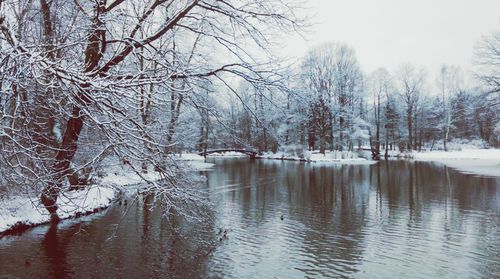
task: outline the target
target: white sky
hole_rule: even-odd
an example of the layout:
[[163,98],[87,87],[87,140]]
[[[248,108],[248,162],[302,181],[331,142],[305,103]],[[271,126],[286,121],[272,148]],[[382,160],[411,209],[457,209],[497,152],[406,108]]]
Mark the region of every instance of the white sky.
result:
[[307,34],[307,41],[297,37],[286,39],[283,50],[284,55],[302,57],[312,46],[331,41],[339,41],[347,43],[356,50],[357,57],[364,71],[369,72],[381,66],[386,67],[391,71],[404,61],[427,68],[431,74],[437,72],[441,64],[447,64],[460,66],[465,70],[471,69],[474,44],[483,36],[494,30],[500,29],[500,0],[310,0],[304,1],[309,7],[307,12],[315,23]]

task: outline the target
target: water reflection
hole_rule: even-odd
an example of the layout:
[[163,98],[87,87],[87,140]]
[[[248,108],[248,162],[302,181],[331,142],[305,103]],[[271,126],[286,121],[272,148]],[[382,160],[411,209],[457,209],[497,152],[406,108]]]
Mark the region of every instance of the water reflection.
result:
[[[216,160],[217,168],[208,174],[206,187],[213,205],[214,217],[207,222],[192,222],[179,217],[164,218],[158,208],[151,210],[152,196],[143,196],[128,208],[117,206],[98,216],[89,217],[83,222],[66,222],[58,227],[37,228],[21,236],[0,239],[0,275],[27,277],[42,273],[48,277],[115,277],[134,278],[145,277],[162,278],[263,278],[350,277],[366,278],[409,277],[425,278],[434,277],[500,277],[500,185],[496,179],[465,175],[438,164],[401,161],[391,161],[369,166],[323,165],[273,161],[249,161],[245,159]],[[228,231],[226,239],[220,239],[218,232],[222,229]]]
[[[498,183],[495,179],[483,178],[460,174],[441,165],[429,163],[416,163],[405,161],[390,161],[371,166],[323,166],[285,162],[238,162],[230,161],[218,166],[225,171],[210,176],[210,185],[220,185],[211,188],[216,194],[212,195],[219,206],[219,224],[233,226],[236,240],[215,255],[213,270],[228,276],[258,277],[273,274],[288,277],[319,276],[392,277],[406,274],[418,277],[464,275],[476,276],[480,274],[498,275],[500,268],[497,252],[490,252],[500,250]],[[227,258],[232,258],[231,269],[227,268]],[[283,214],[287,217],[283,222],[277,217]]]
[[[67,252],[67,243],[64,242],[68,240],[66,240],[64,235],[58,235],[58,230],[57,225],[51,225],[43,238],[41,242],[41,246],[43,250],[45,256],[47,260],[47,267],[45,274],[52,278],[69,278],[74,273],[69,269],[66,256]],[[70,234],[74,234],[76,226],[72,226],[69,230],[62,231],[65,235]],[[29,262],[25,262],[26,265],[30,265]]]

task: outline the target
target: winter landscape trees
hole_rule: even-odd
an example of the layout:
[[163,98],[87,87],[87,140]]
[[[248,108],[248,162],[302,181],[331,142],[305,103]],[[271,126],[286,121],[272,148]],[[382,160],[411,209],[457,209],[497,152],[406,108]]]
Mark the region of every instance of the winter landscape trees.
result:
[[[240,93],[246,96],[243,103],[254,105],[231,105],[231,114],[234,119],[235,107],[239,107],[237,114],[240,121],[232,126],[238,139],[246,139],[243,145],[256,147],[260,152],[281,150],[286,153],[290,145],[309,150],[317,150],[321,153],[328,151],[354,151],[362,147],[370,149],[373,158],[380,158],[382,149],[386,158],[391,151],[406,152],[426,150],[448,150],[449,141],[475,141],[493,147],[499,144],[494,131],[498,118],[498,95],[492,95],[490,78],[473,79],[472,75],[453,65],[444,65],[437,69],[426,69],[404,62],[393,72],[380,68],[371,73],[363,73],[357,60],[354,49],[343,43],[332,42],[312,48],[295,67],[290,69],[290,80],[286,92],[270,92],[259,97],[253,93],[248,93],[248,87],[241,87]],[[259,144],[251,137],[273,138],[272,146]],[[216,136],[221,141],[213,145],[239,145]],[[267,126],[273,121],[279,125]],[[486,70],[479,65],[480,72]]]
[[487,36],[478,46],[476,76],[482,83],[470,82],[458,67],[446,65],[439,69],[423,69],[407,63],[392,72],[383,68],[365,74],[353,48],[342,42],[327,43],[313,48],[297,63],[286,67],[271,54],[272,39],[279,32],[296,30],[303,23],[294,15],[297,7],[292,1],[274,0],[217,1],[213,0],[91,1],[25,0],[21,1],[0,1],[1,60],[0,80],[1,146],[0,187],[29,195],[38,195],[56,222],[58,198],[68,189],[76,189],[88,184],[101,167],[112,161],[130,166],[141,177],[155,169],[165,178],[161,182],[151,181],[147,188],[186,200],[196,201],[197,197],[183,194],[181,183],[186,175],[176,164],[171,154],[186,151],[198,151],[219,147],[256,148],[259,152],[297,150],[338,151],[342,157],[359,149],[370,149],[374,159],[380,159],[382,150],[389,156],[389,150],[409,151],[441,148],[447,151],[450,140],[481,140],[490,146],[499,146],[499,32]]
[[[207,84],[215,82],[229,85],[228,77],[235,76],[258,88],[272,87],[276,82],[276,75],[262,50],[268,49],[270,34],[279,30],[293,30],[299,23],[293,13],[293,3],[282,1],[214,1],[208,0],[100,1],[1,1],[1,92],[2,120],[1,141],[2,147],[1,182],[15,190],[33,194],[41,193],[40,200],[51,214],[53,221],[57,220],[57,199],[65,188],[67,177],[73,186],[88,183],[88,174],[102,159],[111,155],[127,165],[142,164],[142,170],[146,172],[148,165],[163,171],[162,187],[157,187],[173,196],[180,183],[178,171],[167,155],[176,145],[174,141],[182,111],[188,106],[199,111],[205,120],[210,104],[206,99]],[[182,199],[190,200],[188,195]]]

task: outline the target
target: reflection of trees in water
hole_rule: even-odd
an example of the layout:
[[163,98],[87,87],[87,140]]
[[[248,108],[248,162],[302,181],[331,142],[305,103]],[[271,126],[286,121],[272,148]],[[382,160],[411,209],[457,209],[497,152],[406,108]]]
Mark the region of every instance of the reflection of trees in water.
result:
[[[74,275],[85,278],[103,278],[103,276],[133,278],[161,278],[166,276],[170,278],[198,278],[206,274],[206,264],[216,243],[213,234],[213,222],[203,222],[189,221],[179,216],[165,217],[161,207],[151,207],[150,203],[155,199],[151,196],[145,195],[135,203],[130,205],[124,219],[123,207],[112,207],[103,218],[95,220],[79,232],[80,224],[58,230],[54,227],[49,230],[41,243],[48,266],[50,277],[66,278]],[[113,238],[108,238],[109,234],[105,229],[110,223],[120,221]],[[75,275],[70,271],[75,270]]]
[[[356,272],[355,263],[361,260],[363,235],[362,230],[365,223],[365,216],[368,200],[369,187],[368,178],[369,166],[318,166],[293,162],[265,161],[257,161],[253,163],[246,161],[236,161],[228,165],[218,164],[218,167],[224,170],[209,178],[210,183],[219,185],[239,183],[240,187],[221,193],[242,210],[235,212],[243,223],[238,225],[243,227],[264,224],[261,222],[272,222],[267,218],[261,217],[265,214],[275,214],[277,219],[283,212],[286,216],[283,222],[299,222],[305,225],[290,227],[287,233],[300,240],[302,244],[293,244],[297,247],[302,247],[302,253],[316,262],[318,269],[324,268],[324,275],[334,275],[333,271]],[[260,221],[252,224],[255,218],[249,218],[253,213]],[[270,226],[262,226],[261,230],[268,230]],[[270,231],[262,233],[265,235],[277,233]],[[352,263],[346,265],[346,261]]]
[[416,217],[420,216],[424,207],[432,207],[436,206],[441,208],[443,204],[449,203],[453,204],[456,210],[485,210],[496,207],[496,184],[495,179],[482,178],[461,174],[442,165],[424,162],[392,161],[383,163],[383,168],[381,168],[381,190],[390,210],[392,206],[398,207],[402,205],[409,207],[412,216]]
[[309,230],[304,235],[304,252],[314,258],[320,275],[329,276],[341,274],[345,275],[357,271],[356,264],[362,260],[364,234],[363,229],[366,224],[366,211],[368,203],[368,167],[338,166],[340,167],[311,167],[306,172],[306,176],[309,176],[309,183],[295,186],[301,191],[301,195],[296,202],[300,203],[302,207],[311,209],[308,214],[303,214],[296,216]]
[[[240,217],[243,221],[250,222],[248,216],[259,210],[264,214],[267,205],[271,211],[288,211],[290,217],[305,225],[306,231],[293,232],[303,236],[302,242],[303,252],[312,257],[316,265],[331,271],[337,268],[339,272],[356,272],[355,264],[363,260],[364,232],[367,220],[373,220],[374,213],[383,231],[394,232],[404,235],[405,242],[419,243],[421,251],[428,249],[435,249],[428,233],[436,229],[436,216],[442,220],[438,239],[432,240],[443,242],[443,251],[447,251],[446,245],[462,242],[467,235],[455,233],[467,230],[468,224],[478,224],[483,230],[490,231],[492,225],[482,220],[477,220],[462,211],[474,208],[479,209],[494,208],[496,186],[494,180],[462,175],[442,166],[424,162],[389,161],[370,166],[326,166],[290,163],[286,162],[249,164],[244,162],[229,166],[224,172],[230,174],[228,180],[240,182],[243,187],[234,189],[230,193],[233,202],[241,207]],[[376,212],[368,212],[370,190],[375,191]],[[335,266],[335,259],[340,259],[351,264],[343,266]],[[415,251],[407,247],[405,253],[410,254]]]
[[56,224],[52,224],[41,242],[41,246],[43,250],[45,258],[47,262],[47,271],[43,273],[52,278],[72,278],[75,274],[70,268],[67,261],[67,253],[68,247],[67,242],[70,241],[72,235],[78,231],[79,225],[75,225],[68,229],[63,231],[58,235],[58,228]]
[[280,162],[275,162],[279,164],[268,164],[262,161],[250,161],[247,159],[236,159],[232,160],[223,160],[217,161],[217,167],[225,171],[218,172],[216,176],[209,176],[209,184],[216,185],[221,188],[213,190],[212,197],[222,204],[221,199],[232,204],[240,209],[243,214],[240,221],[251,220],[258,222],[263,222],[267,218],[266,214],[268,207],[279,201],[280,192],[279,194],[280,187],[284,186],[280,178],[282,176]]
[[[384,216],[388,220],[384,227],[384,231],[398,231],[404,234],[408,241],[418,245],[420,251],[438,249],[445,255],[454,255],[456,249],[465,248],[459,255],[466,257],[474,257],[487,251],[492,257],[496,257],[487,246],[492,245],[492,241],[481,241],[480,235],[488,235],[498,224],[498,213],[500,209],[495,193],[497,188],[495,179],[482,178],[461,174],[443,165],[425,162],[389,161],[384,163],[380,173],[374,171],[372,180],[378,180],[380,174],[380,184],[377,188],[386,204],[388,213]],[[492,270],[499,270],[499,263],[491,265],[491,261],[486,260],[484,264],[489,265],[487,274],[492,274]],[[473,213],[476,211],[487,212],[492,209],[497,212],[496,217]],[[416,258],[417,254],[410,247],[406,247],[407,253]],[[477,251],[476,255],[472,254],[467,256],[465,252],[470,250]],[[477,265],[482,265],[481,261],[476,261]],[[440,243],[439,248],[435,247],[436,243]],[[427,256],[422,252],[422,257]],[[406,227],[400,226],[406,223]],[[469,243],[473,238],[473,244]],[[499,238],[498,234],[493,237]],[[432,239],[429,235],[434,235]]]
[[213,233],[214,229],[212,219],[196,220],[188,220],[181,216],[177,215],[173,215],[165,216],[164,212],[161,207],[151,207],[154,197],[151,195],[145,195],[142,200],[142,206],[137,206],[137,212],[142,215],[142,220],[139,220],[137,225],[142,228],[142,232],[140,244],[141,253],[140,266],[143,266],[141,277],[160,278],[168,274],[168,278],[194,278],[199,277],[206,273],[206,264],[216,244]]
[[[124,207],[112,207],[104,214],[88,223],[53,227],[43,236],[33,236],[31,251],[40,251],[40,255],[32,255],[24,273],[20,268],[19,275],[38,270],[55,278],[73,277],[94,278],[105,276],[138,278],[143,277],[193,278],[204,277],[211,271],[225,272],[231,268],[231,256],[237,255],[262,261],[268,261],[265,244],[287,245],[279,248],[288,259],[298,259],[294,264],[304,272],[327,277],[342,275],[348,276],[364,268],[365,259],[383,254],[403,258],[415,267],[419,267],[419,257],[442,260],[442,264],[452,271],[463,270],[470,276],[474,272],[485,277],[495,278],[500,276],[498,245],[500,238],[499,225],[498,180],[464,175],[438,164],[401,161],[389,161],[370,166],[325,166],[278,161],[271,163],[260,161],[250,162],[246,160],[221,161],[216,172],[209,174],[208,186],[216,203],[216,208],[229,207],[227,224],[231,230],[228,241],[220,245],[214,234],[217,230],[213,218],[207,222],[191,222],[179,217],[163,218],[161,208],[152,209],[148,205],[153,198],[147,195],[131,206],[124,218]],[[261,233],[253,243],[258,247],[251,251],[233,252],[243,247],[248,248],[244,243],[248,230]],[[20,246],[13,245],[8,252],[0,251],[0,256],[15,255]],[[109,225],[119,223],[113,238],[109,239]],[[281,233],[279,241],[272,234]],[[284,221],[279,219],[280,214],[285,214]],[[438,265],[427,267],[435,270]],[[218,246],[217,253],[211,253]]]
[[363,230],[368,202],[369,185],[367,180],[369,168],[366,166],[362,167],[346,166],[320,166],[308,165],[299,171],[293,168],[285,168],[291,210],[294,218],[306,226],[306,231],[301,233],[303,237],[303,252],[312,258],[322,276],[331,276],[337,274],[345,274],[356,271],[356,264],[361,261],[363,250]]

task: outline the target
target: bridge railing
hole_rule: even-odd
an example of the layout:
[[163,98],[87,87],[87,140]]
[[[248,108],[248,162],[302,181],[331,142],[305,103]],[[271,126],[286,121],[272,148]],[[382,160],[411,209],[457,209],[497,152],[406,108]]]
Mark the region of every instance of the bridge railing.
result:
[[231,148],[222,148],[218,149],[213,149],[200,152],[198,154],[202,155],[214,153],[218,153],[235,152],[247,154],[255,156],[258,152],[255,150],[249,149]]

